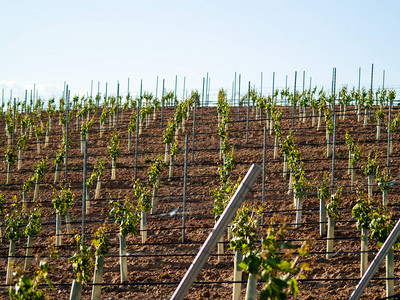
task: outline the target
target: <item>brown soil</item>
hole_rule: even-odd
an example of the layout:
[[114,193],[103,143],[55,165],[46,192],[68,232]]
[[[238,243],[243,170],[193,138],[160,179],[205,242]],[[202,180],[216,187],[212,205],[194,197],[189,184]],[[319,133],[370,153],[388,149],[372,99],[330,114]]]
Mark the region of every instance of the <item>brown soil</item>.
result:
[[[105,261],[102,293],[103,299],[165,299],[170,297],[214,225],[210,190],[218,186],[219,142],[216,111],[215,107],[204,108],[201,121],[201,110],[197,108],[194,158],[192,162],[192,114],[187,122],[185,132],[189,137],[189,156],[187,194],[187,214],[184,244],[182,241],[182,217],[184,141],[184,133],[179,134],[180,149],[174,171],[174,180],[168,181],[168,168],[163,171],[156,213],[148,218],[148,242],[142,245],[140,235],[127,237],[129,283],[120,284],[118,257],[118,232],[109,215],[110,207],[110,197],[123,197],[132,193],[134,154],[127,151],[127,140],[128,112],[119,123],[121,138],[121,155],[118,160],[117,180],[110,181],[111,163],[107,148],[110,132],[107,122],[104,137],[99,139],[97,118],[88,145],[88,176],[90,176],[97,156],[103,157],[107,163],[100,199],[93,201],[93,206],[86,218],[86,242],[90,243],[94,231],[105,222],[110,222],[111,255]],[[315,193],[304,199],[301,229],[289,229],[288,238],[296,245],[300,245],[303,240],[311,238],[310,256],[304,259],[312,264],[306,280],[299,281],[299,292],[296,299],[344,299],[349,297],[360,279],[359,264],[360,233],[351,217],[351,208],[355,204],[356,194],[350,191],[350,178],[347,172],[347,147],[344,142],[346,130],[363,148],[363,164],[368,153],[378,153],[380,166],[386,165],[387,135],[382,128],[381,140],[375,140],[376,125],[373,116],[365,128],[350,109],[345,120],[337,119],[335,174],[335,186],[343,186],[342,214],[336,224],[334,248],[336,252],[331,259],[325,259],[326,239],[319,235],[319,202]],[[7,163],[0,164],[0,184],[8,206],[12,201],[13,194],[21,198],[23,182],[33,174],[32,165],[43,157],[49,156],[49,168],[40,186],[43,229],[34,242],[34,254],[38,257],[29,272],[33,273],[40,259],[48,258],[50,245],[54,245],[55,211],[51,203],[54,174],[53,160],[61,140],[61,128],[57,120],[53,120],[53,129],[49,144],[46,148],[42,145],[41,155],[36,153],[36,140],[33,135],[23,156],[22,169],[18,171],[14,168],[12,185],[5,186]],[[246,144],[246,110],[241,108],[239,122],[237,107],[233,107],[229,127],[229,143],[235,146],[238,164],[233,176],[244,175],[253,163],[262,165],[263,149],[263,127],[250,109],[248,140]],[[264,224],[268,224],[273,214],[287,217],[288,223],[295,224],[295,212],[293,206],[293,196],[287,194],[288,180],[282,176],[282,155],[273,160],[273,148],[274,136],[267,133]],[[219,261],[215,250],[187,294],[187,299],[231,299],[233,274],[233,255],[226,242],[224,255]],[[299,146],[309,182],[321,181],[323,173],[332,171],[332,158],[326,158],[325,127],[321,126],[319,131],[311,125],[311,117],[307,116],[305,123],[297,118],[294,123],[295,140]],[[56,259],[47,259],[52,267],[51,278],[55,288],[43,287],[48,299],[68,299],[74,274],[68,259],[75,252],[75,242],[72,236],[63,235],[63,245],[58,250],[60,257]],[[71,130],[74,144],[70,149],[68,161],[68,180],[76,199],[71,212],[74,232],[80,233],[82,221],[82,176],[83,156],[80,152],[79,134],[72,121]],[[138,179],[146,179],[149,166],[156,156],[164,153],[159,111],[157,119],[144,129],[138,141]],[[0,278],[3,278],[0,299],[9,297],[5,283],[8,248],[8,240],[3,238],[1,243]],[[385,280],[372,280],[363,294],[363,299],[385,297]],[[261,204],[261,175],[245,199],[251,206]],[[390,161],[390,171],[396,178],[399,165],[398,133],[394,132],[393,154]],[[397,216],[399,197],[395,186],[389,193],[389,209]],[[291,126],[291,108],[286,108],[282,122],[283,136],[287,135]],[[357,184],[365,191],[366,177],[357,164]],[[17,256],[25,255],[26,238],[17,242]],[[171,107],[164,110],[163,131],[173,111]],[[0,149],[5,149],[7,141],[3,124],[1,130]],[[91,286],[83,286],[83,299],[90,299]],[[381,197],[378,187],[374,185],[374,201],[379,204]],[[374,278],[385,278],[384,263]],[[399,271],[398,253],[395,251],[395,276]],[[16,258],[16,266],[23,269],[23,257]],[[370,249],[377,250],[376,244],[370,241]],[[64,181],[64,169],[61,170],[60,183]],[[376,253],[369,253],[370,262]],[[175,209],[179,210],[178,214],[170,215]],[[260,232],[260,238],[265,232],[265,226]],[[243,283],[242,297],[246,291]],[[27,209],[34,205],[30,202]],[[259,282],[259,291],[263,284]]]

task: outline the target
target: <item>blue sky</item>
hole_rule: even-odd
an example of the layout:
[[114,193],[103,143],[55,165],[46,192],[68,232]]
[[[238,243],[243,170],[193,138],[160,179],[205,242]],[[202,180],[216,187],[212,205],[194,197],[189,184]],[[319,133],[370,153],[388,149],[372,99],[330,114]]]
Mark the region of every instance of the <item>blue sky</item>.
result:
[[72,94],[83,94],[90,90],[90,81],[94,80],[94,88],[97,92],[97,81],[101,82],[101,92],[104,93],[105,81],[109,83],[109,93],[116,93],[116,84],[119,79],[123,93],[127,88],[127,78],[130,77],[132,93],[137,95],[141,78],[144,90],[155,92],[156,79],[159,75],[159,94],[161,87],[162,79],[166,79],[166,90],[174,90],[175,75],[178,75],[178,98],[183,94],[183,77],[186,76],[186,89],[201,89],[203,77],[209,72],[212,94],[225,87],[230,95],[235,72],[242,74],[242,93],[250,80],[260,90],[260,73],[263,72],[263,92],[270,92],[272,85],[272,72],[276,72],[276,86],[283,88],[287,74],[289,86],[293,86],[294,72],[298,72],[297,88],[302,88],[302,72],[306,71],[306,87],[311,77],[314,85],[330,87],[332,68],[337,67],[337,85],[347,84],[351,87],[358,84],[358,68],[362,67],[361,84],[369,88],[371,67],[374,62],[374,86],[382,85],[382,71],[386,72],[386,87],[400,87],[399,41],[397,31],[400,27],[399,11],[400,2],[396,1],[242,1],[185,1],[181,0],[147,1],[110,0],[84,1],[73,0],[65,1],[4,0],[0,12],[0,89],[5,89],[5,96],[9,97],[11,87],[15,96],[22,97],[25,89],[31,90],[35,82],[42,97],[61,96],[64,82],[68,82]]

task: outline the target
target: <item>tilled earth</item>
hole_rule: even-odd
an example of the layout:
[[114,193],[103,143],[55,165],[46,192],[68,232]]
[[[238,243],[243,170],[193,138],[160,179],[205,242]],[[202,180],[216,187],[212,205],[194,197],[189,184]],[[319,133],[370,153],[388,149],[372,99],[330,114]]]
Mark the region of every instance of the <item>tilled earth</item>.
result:
[[[118,125],[121,136],[121,157],[117,160],[117,180],[111,180],[111,164],[107,144],[112,131],[107,121],[105,134],[100,138],[98,127],[99,112],[90,133],[87,154],[87,168],[89,177],[97,157],[103,157],[106,163],[100,198],[93,201],[90,213],[85,216],[85,236],[87,244],[92,240],[94,231],[104,223],[109,223],[110,256],[105,259],[102,293],[103,299],[166,299],[170,297],[187,270],[215,223],[212,212],[213,202],[210,191],[219,186],[219,143],[216,107],[197,107],[195,127],[193,129],[193,109],[186,123],[185,131],[178,134],[179,150],[172,180],[168,180],[168,167],[163,170],[155,214],[148,217],[148,240],[142,245],[140,234],[136,236],[129,235],[127,239],[129,282],[120,285],[118,257],[118,231],[109,215],[111,199],[131,195],[134,176],[134,151],[128,152],[127,145],[129,112],[125,112],[120,118]],[[381,167],[386,166],[387,134],[383,126],[380,140],[376,140],[376,129],[374,113],[365,127],[358,119],[353,108],[349,106],[345,120],[338,116],[337,121],[334,173],[336,187],[343,186],[341,215],[336,223],[334,249],[335,253],[331,259],[326,258],[326,237],[319,235],[319,204],[315,190],[303,201],[302,226],[298,229],[289,229],[287,237],[295,245],[300,245],[306,238],[311,240],[310,255],[302,260],[310,262],[311,266],[306,279],[299,280],[299,292],[296,299],[344,299],[349,297],[360,279],[359,263],[360,234],[350,214],[356,200],[355,192],[350,190],[350,177],[347,172],[348,152],[344,142],[346,130],[362,147],[362,159],[357,165],[356,184],[365,192],[367,180],[360,167],[366,160],[367,155],[376,153]],[[54,185],[54,158],[61,141],[61,128],[56,117],[47,148],[42,144],[40,155],[36,150],[36,139],[33,135],[22,155],[22,168],[18,171],[14,165],[11,185],[5,185],[7,165],[4,161],[0,165],[0,185],[8,208],[14,194],[21,198],[23,182],[33,174],[33,165],[43,157],[49,157],[49,167],[40,185],[39,199],[42,206],[42,231],[35,237],[33,254],[37,257],[28,273],[33,273],[41,259],[47,259],[52,267],[51,278],[55,289],[42,285],[48,299],[67,299],[69,295],[72,281],[75,275],[68,260],[76,249],[73,234],[67,236],[64,220],[62,246],[57,248],[59,259],[49,259],[50,246],[54,245],[55,223],[55,210],[51,202],[53,189],[60,189],[60,185]],[[293,195],[288,194],[288,179],[282,176],[283,159],[281,154],[273,160],[274,135],[267,130],[266,141],[264,225],[260,230],[259,239],[263,236],[274,214],[279,221],[285,217],[290,226],[295,224],[295,211],[293,205]],[[266,123],[265,116],[261,122],[257,120],[254,110],[250,108],[246,143],[246,108],[232,107],[228,131],[229,141],[236,151],[237,167],[232,175],[233,179],[245,174],[253,163],[262,165],[263,155],[263,129]],[[321,182],[324,172],[332,173],[332,157],[326,157],[326,143],[324,119],[319,130],[312,123],[310,109],[305,120],[295,118],[293,128],[295,140],[299,147],[306,171],[306,179],[313,184]],[[233,265],[233,253],[225,236],[225,255],[219,257],[213,252],[187,294],[187,299],[227,299],[232,297]],[[164,108],[162,124],[160,111],[143,130],[137,142],[138,150],[137,178],[145,180],[150,165],[155,157],[164,153],[162,138],[168,119],[172,117],[174,108]],[[71,212],[74,233],[82,233],[82,200],[83,156],[80,152],[79,133],[75,128],[75,118],[69,127],[74,141],[69,153],[67,181],[76,196]],[[385,273],[383,264],[363,294],[363,299],[373,299],[385,296]],[[188,152],[185,241],[182,243],[182,220],[184,144],[185,134],[188,134]],[[0,299],[8,298],[8,287],[5,283],[8,248],[8,240],[3,237],[0,247],[0,272],[1,284]],[[262,199],[262,181],[260,175],[245,200],[252,207],[260,206]],[[398,143],[399,135],[395,130],[393,134],[393,152],[390,158],[390,172],[396,179],[400,160]],[[394,219],[398,217],[399,191],[396,185],[389,193],[389,209]],[[292,125],[292,108],[283,108],[282,137],[288,135]],[[26,237],[17,242],[16,267],[23,268]],[[395,292],[398,292],[399,255],[395,250]],[[0,130],[0,149],[5,149],[7,142],[3,120]],[[379,248],[370,240],[369,262]],[[381,203],[381,195],[378,187],[374,186],[374,203]],[[83,299],[90,299],[91,285],[83,287]],[[59,182],[64,180],[63,164]],[[0,224],[4,233],[4,216]],[[34,206],[31,200],[27,205],[28,209]],[[242,285],[242,297],[245,293],[245,284]],[[264,283],[259,282],[259,291]],[[16,138],[20,135],[17,127]],[[90,193],[94,197],[94,187]]]

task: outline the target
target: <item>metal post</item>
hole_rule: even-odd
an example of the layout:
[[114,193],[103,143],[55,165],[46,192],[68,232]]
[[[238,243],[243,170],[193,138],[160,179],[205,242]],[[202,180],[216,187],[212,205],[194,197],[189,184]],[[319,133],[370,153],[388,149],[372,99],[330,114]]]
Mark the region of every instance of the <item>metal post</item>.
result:
[[333,115],[335,115],[335,103],[336,93],[335,95],[336,91],[336,68],[337,67],[333,68],[333,72],[332,89],[333,96],[332,103],[332,107]]
[[105,103],[107,103],[107,99],[108,95],[107,96],[108,83],[106,82],[105,92],[105,96],[104,99]]
[[373,78],[374,64],[372,64],[371,71],[371,86],[370,91],[371,89],[370,94],[370,98],[371,96],[370,100],[372,100],[373,96],[372,97],[373,93],[372,95],[373,91]]
[[333,115],[334,121],[334,129],[333,136],[332,153],[332,169],[331,186],[331,192],[334,193],[334,178],[335,160],[335,153],[336,135],[336,116],[337,118],[336,114]]
[[205,78],[203,77],[202,93],[201,107],[201,111],[200,122],[202,124],[203,117],[203,113],[204,99],[204,94],[205,82]]
[[305,71],[303,71],[303,88],[302,92],[304,93],[305,87]]
[[205,105],[208,106],[207,100],[208,88],[209,81],[208,78],[209,75],[207,71],[206,78],[206,82],[205,97]]
[[387,151],[387,175],[391,174],[390,173],[389,162],[390,164],[390,153],[391,135],[391,120],[392,100],[390,100],[389,103],[389,108],[388,125],[388,134]]
[[36,98],[35,100],[36,90],[36,84],[34,84],[33,93],[33,104],[35,107],[36,102],[35,104]]
[[90,98],[92,101],[93,87],[93,80],[91,80],[91,87]]
[[310,77],[310,88],[309,86],[310,92],[310,96],[309,101],[311,101],[311,97],[312,83],[312,77]]
[[275,72],[273,72],[273,76],[272,87],[272,99],[273,101],[274,94],[275,90],[274,92],[275,84]]
[[83,181],[82,200],[82,241],[81,239],[83,245],[84,244],[85,236],[85,225],[86,205],[86,185],[87,165],[87,141],[85,138],[84,147],[84,152],[83,171]]
[[188,134],[186,134],[185,137],[185,147],[184,166],[184,173],[183,192],[183,197],[182,216],[182,243],[186,242],[185,241],[185,226],[186,206],[186,198],[187,178],[187,167],[188,147]]
[[382,89],[384,89],[385,85],[385,70],[383,70],[383,76]]
[[161,104],[161,118],[160,116],[161,120],[160,119],[161,132],[163,129],[163,117],[164,101],[164,95],[165,83],[165,79],[163,79],[162,93]]
[[361,88],[360,84],[361,86],[361,67],[359,67],[359,73],[358,86],[358,90],[359,92]]
[[263,79],[263,72],[261,72],[261,76],[260,91],[260,95],[262,95],[262,91]]
[[14,143],[15,131],[15,126],[16,128],[15,121],[16,105],[16,98],[14,98],[13,107],[13,124],[12,139],[12,148],[14,147]]
[[64,162],[65,164],[64,181],[63,185],[65,189],[66,188],[67,178],[68,161],[68,157],[69,131],[69,100],[70,92],[68,89],[68,85],[66,85],[66,99],[65,104],[66,102],[65,112],[66,126],[65,135],[66,133],[65,140],[65,158]]
[[[97,95],[100,95],[100,81],[98,81],[98,90]],[[99,107],[100,101],[99,103],[100,99],[98,97],[97,100],[96,106]]]
[[24,105],[24,112],[26,115],[27,111],[27,90],[25,90],[25,94]]
[[[285,90],[287,90],[288,76],[289,75],[286,75],[285,86]],[[285,102],[285,106],[287,103],[287,95],[285,95],[285,100],[284,98]]]
[[195,96],[194,106],[193,117],[193,125],[192,142],[192,163],[194,162],[194,158],[195,140],[195,132],[196,114],[196,110],[198,98],[197,93]]
[[[29,114],[31,112],[33,105],[33,99],[32,90],[30,90],[30,105]],[[67,97],[62,98],[65,100],[66,98]],[[3,102],[2,104],[2,110],[3,108]]]
[[350,296],[349,300],[354,300],[359,299],[362,293],[369,282],[372,278],[375,273],[385,257],[392,247],[397,240],[400,234],[400,218],[396,224],[392,231],[381,248],[371,264],[361,279],[356,288]]
[[240,99],[241,101],[240,96],[241,80],[241,74],[239,74],[238,83],[239,87],[238,85],[238,115],[237,113],[238,120],[239,122],[240,116]]
[[142,81],[141,79],[140,92],[140,99],[138,104],[137,105],[136,125],[135,141],[134,168],[134,180],[138,179],[137,178],[137,164],[138,148],[139,130],[139,123],[141,122],[140,117],[140,113],[142,101]]
[[[385,87],[385,70],[383,70],[383,78],[382,89],[386,88]],[[386,102],[387,104],[387,99]]]
[[[264,207],[265,197],[265,174],[266,156],[266,134],[267,130],[265,126],[264,125],[263,134],[263,152],[262,171],[262,207]],[[262,214],[261,219],[261,224],[265,223],[264,222],[264,214]]]
[[247,104],[247,108],[246,125],[246,145],[248,142],[248,137],[249,121],[249,111],[250,95],[250,82],[249,80],[248,89],[248,93]]
[[249,170],[236,191],[230,200],[221,216],[206,240],[183,278],[171,298],[171,300],[182,300],[196,277],[201,270],[204,264],[208,258],[212,250],[216,246],[218,241],[229,224],[232,220],[237,210],[240,206],[247,193],[255,181],[261,170],[260,166],[253,164]]

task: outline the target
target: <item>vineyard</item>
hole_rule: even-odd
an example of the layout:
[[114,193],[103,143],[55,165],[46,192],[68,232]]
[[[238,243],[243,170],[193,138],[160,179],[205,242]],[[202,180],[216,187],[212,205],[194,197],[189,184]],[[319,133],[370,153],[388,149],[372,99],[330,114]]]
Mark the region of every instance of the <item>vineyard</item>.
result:
[[[322,299],[327,298],[348,299],[399,218],[400,128],[400,113],[394,90],[349,90],[345,86],[335,95],[316,88],[294,93],[285,88],[265,97],[249,86],[249,91],[235,104],[223,89],[219,91],[216,106],[205,105],[204,95],[194,91],[185,100],[178,100],[172,92],[163,94],[159,99],[147,91],[134,98],[129,93],[123,98],[119,95],[85,97],[71,96],[67,88],[63,98],[22,102],[10,101],[0,116],[0,148],[4,156],[0,168],[1,287],[0,298],[24,299],[42,295],[47,299],[103,299],[167,299],[171,297],[247,172],[253,164],[260,165],[261,171],[236,214],[186,295],[187,299],[236,299],[273,298]],[[399,243],[396,243],[362,294],[362,299],[377,299],[398,294]]]

